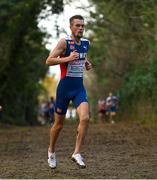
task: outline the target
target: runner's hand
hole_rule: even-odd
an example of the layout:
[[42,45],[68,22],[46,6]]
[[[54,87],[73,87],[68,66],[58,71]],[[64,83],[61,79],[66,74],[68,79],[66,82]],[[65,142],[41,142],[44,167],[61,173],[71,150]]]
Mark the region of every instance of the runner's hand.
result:
[[79,58],[79,52],[78,54],[76,50],[75,50],[72,52],[71,53],[69,57],[69,60],[72,61],[73,61]]
[[92,68],[92,64],[87,60],[86,59],[85,66],[86,70],[90,70]]

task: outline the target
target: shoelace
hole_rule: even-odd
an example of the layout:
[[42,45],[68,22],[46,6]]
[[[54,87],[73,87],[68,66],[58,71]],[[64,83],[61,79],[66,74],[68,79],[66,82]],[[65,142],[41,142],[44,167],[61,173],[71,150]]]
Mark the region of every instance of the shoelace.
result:
[[83,157],[79,154],[76,156],[81,159],[83,162]]
[[56,158],[53,156],[48,157],[53,160]]

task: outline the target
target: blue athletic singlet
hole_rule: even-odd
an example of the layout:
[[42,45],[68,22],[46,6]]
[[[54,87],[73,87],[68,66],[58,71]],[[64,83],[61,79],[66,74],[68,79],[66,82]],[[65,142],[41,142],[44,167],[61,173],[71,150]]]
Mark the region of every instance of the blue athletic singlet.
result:
[[79,58],[73,61],[67,63],[61,64],[60,63],[61,75],[61,79],[59,83],[57,88],[56,101],[56,105],[55,109],[56,113],[61,114],[66,114],[66,113],[70,100],[72,100],[74,105],[76,108],[83,102],[87,102],[87,97],[85,89],[83,83],[83,73],[85,65],[85,61],[86,57],[89,47],[89,41],[86,39],[81,38],[80,41],[80,45],[77,45],[73,39],[70,36],[65,38],[66,42],[66,50],[63,56],[62,54],[61,57],[65,57],[69,56],[72,51],[76,50],[79,54]]

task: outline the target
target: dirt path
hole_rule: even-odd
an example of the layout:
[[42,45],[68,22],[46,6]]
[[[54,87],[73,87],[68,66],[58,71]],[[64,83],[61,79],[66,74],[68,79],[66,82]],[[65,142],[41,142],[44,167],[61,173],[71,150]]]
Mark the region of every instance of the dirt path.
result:
[[86,160],[87,168],[85,169],[80,169],[70,160],[70,156],[73,151],[75,140],[76,126],[75,124],[65,125],[63,131],[62,131],[57,144],[57,154],[58,166],[56,170],[52,170],[48,168],[47,163],[48,128],[49,127],[0,127],[0,178],[36,178],[40,179],[43,178],[47,179],[60,178],[71,178],[69,179],[78,178],[84,179],[112,178],[157,178],[157,129],[143,127],[133,124],[118,123],[113,125],[106,125],[90,124],[88,134],[83,148],[84,152],[83,154]]

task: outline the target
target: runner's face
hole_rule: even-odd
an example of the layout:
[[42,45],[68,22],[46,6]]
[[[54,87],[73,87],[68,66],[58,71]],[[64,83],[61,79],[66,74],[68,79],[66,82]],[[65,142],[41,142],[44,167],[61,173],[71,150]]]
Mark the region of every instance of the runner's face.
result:
[[81,38],[83,36],[84,28],[84,20],[74,19],[71,25],[70,26],[72,33],[75,37]]

